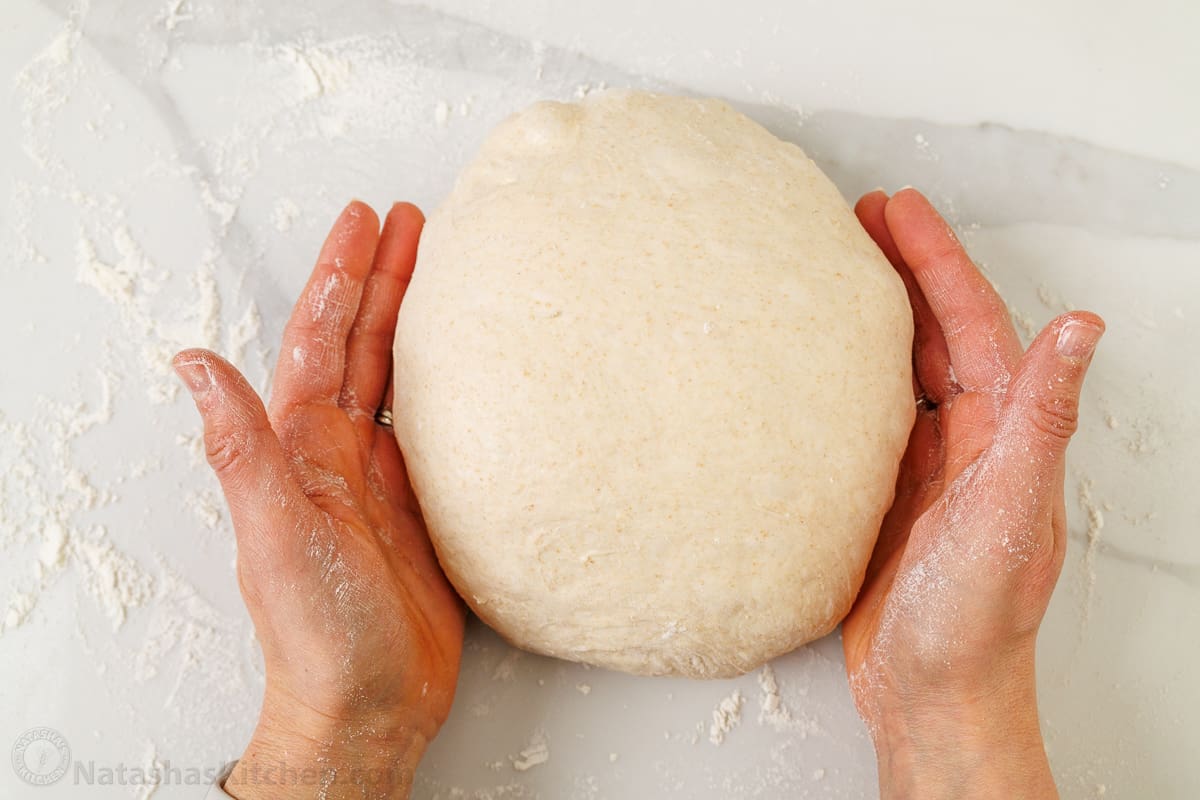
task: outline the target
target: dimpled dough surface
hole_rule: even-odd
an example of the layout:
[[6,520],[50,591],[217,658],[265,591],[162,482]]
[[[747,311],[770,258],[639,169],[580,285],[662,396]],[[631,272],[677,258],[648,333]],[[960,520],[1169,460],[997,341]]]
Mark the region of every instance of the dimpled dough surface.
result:
[[532,651],[635,673],[718,677],[742,673],[833,630],[854,600],[892,490],[914,414],[910,374],[911,314],[902,284],[828,179],[803,153],[719,101],[612,91],[591,95],[578,104],[540,103],[508,119],[494,131],[425,228],[416,269],[399,315],[395,344],[396,433],[441,564],[474,612],[513,643]]

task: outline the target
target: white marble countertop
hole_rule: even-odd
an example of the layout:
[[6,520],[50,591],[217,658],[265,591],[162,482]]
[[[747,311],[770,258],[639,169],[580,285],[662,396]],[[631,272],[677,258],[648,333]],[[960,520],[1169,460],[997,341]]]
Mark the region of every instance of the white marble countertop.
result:
[[[603,85],[634,85],[721,96],[810,152],[849,198],[875,186],[920,185],[953,221],[1028,333],[1068,306],[1097,310],[1109,323],[1084,396],[1082,430],[1070,453],[1068,560],[1039,642],[1041,709],[1053,765],[1065,798],[1200,796],[1194,757],[1200,750],[1200,536],[1196,347],[1200,344],[1200,48],[1200,6],[1172,2],[849,3],[439,0],[430,4],[193,0],[6,0],[0,16],[0,75],[8,78],[0,129],[0,312],[4,368],[0,403],[0,743],[38,725],[57,729],[77,763],[56,785],[34,791],[0,767],[0,796],[200,798],[186,770],[213,769],[238,754],[253,725],[262,681],[256,646],[233,579],[233,541],[220,497],[197,449],[198,419],[165,367],[174,348],[201,343],[225,352],[264,387],[280,329],[325,230],[347,198],[434,205],[492,124],[533,99],[570,97]],[[758,676],[708,683],[633,678],[516,653],[478,625],[470,631],[456,710],[419,773],[417,798],[694,798],[873,797],[872,750],[848,697],[836,635],[775,663],[791,723],[778,729],[761,716]],[[737,688],[746,696],[741,722],[718,747],[707,736],[714,707]],[[164,763],[185,771],[159,787],[117,784]],[[538,736],[549,746],[549,762],[521,772],[512,762]]]

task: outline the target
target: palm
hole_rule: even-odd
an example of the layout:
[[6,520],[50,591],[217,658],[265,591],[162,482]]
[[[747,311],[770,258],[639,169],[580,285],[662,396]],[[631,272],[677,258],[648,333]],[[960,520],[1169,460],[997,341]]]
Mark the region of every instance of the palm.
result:
[[[371,420],[360,426],[344,413],[327,407],[295,412],[285,424],[296,425],[295,416],[303,417],[300,429],[320,431],[319,443],[297,442],[290,483],[307,499],[289,514],[291,528],[309,533],[291,540],[295,553],[273,553],[268,560],[250,557],[240,560],[239,571],[244,589],[264,590],[283,581],[298,588],[290,603],[274,602],[253,607],[256,625],[272,627],[272,634],[259,636],[283,653],[321,653],[323,658],[306,660],[303,669],[288,673],[282,683],[296,688],[294,700],[325,714],[344,707],[344,664],[356,664],[355,703],[374,709],[423,707],[438,724],[446,718],[452,699],[462,635],[462,611],[457,597],[442,575],[429,541],[394,438]],[[318,452],[322,463],[313,463],[303,453]],[[268,659],[285,670],[286,658]]]

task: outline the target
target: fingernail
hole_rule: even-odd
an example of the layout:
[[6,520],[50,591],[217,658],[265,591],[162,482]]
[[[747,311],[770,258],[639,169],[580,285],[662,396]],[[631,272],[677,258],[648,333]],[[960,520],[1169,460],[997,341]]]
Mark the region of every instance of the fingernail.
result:
[[1070,320],[1063,325],[1059,332],[1056,344],[1056,349],[1060,356],[1079,359],[1085,359],[1091,356],[1103,332],[1102,328],[1092,324],[1076,320]]
[[187,387],[194,398],[200,398],[211,389],[211,378],[209,370],[206,365],[201,362],[184,362],[173,365],[174,370]]

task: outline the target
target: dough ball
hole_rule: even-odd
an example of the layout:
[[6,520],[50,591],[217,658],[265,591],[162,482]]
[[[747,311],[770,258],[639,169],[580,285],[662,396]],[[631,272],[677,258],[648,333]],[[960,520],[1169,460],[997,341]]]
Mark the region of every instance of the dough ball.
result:
[[720,102],[611,90],[573,104],[539,103],[507,120],[494,131],[425,228],[416,268],[398,319],[394,353],[396,433],[441,565],[475,613],[515,645],[535,652],[635,673],[719,677],[740,674],[833,630],[856,598],[914,417],[910,361],[913,321],[903,285],[828,179],[801,151]]

